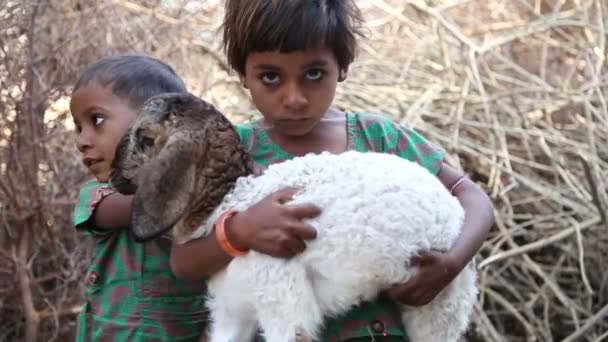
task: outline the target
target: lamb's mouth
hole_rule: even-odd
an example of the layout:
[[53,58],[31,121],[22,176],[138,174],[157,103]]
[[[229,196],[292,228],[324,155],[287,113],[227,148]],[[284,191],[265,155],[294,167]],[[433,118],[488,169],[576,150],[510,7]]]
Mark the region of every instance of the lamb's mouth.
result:
[[120,173],[116,173],[115,168],[111,173],[109,183],[120,193],[126,195],[134,195],[137,190],[137,186],[130,180],[124,177]]

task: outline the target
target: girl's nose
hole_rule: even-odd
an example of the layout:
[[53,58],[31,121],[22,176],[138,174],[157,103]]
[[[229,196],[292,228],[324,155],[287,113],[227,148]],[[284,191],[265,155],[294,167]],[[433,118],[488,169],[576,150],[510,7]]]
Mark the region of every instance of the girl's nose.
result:
[[297,110],[307,105],[308,101],[304,93],[301,88],[298,84],[288,84],[285,91],[283,104],[287,108],[293,110]]
[[83,152],[88,149],[92,146],[92,140],[90,134],[88,134],[88,130],[82,130],[79,134],[77,142],[77,147],[80,152]]

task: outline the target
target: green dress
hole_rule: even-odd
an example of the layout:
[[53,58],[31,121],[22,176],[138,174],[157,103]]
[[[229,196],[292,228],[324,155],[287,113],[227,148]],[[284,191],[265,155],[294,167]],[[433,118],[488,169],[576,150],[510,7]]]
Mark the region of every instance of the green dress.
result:
[[76,341],[111,341],[115,342],[130,341],[198,341],[205,329],[208,315],[205,308],[206,285],[203,281],[187,282],[179,280],[172,274],[169,261],[171,240],[163,236],[145,243],[136,243],[131,237],[128,228],[105,230],[95,227],[92,222],[92,215],[98,203],[113,191],[108,184],[90,181],[81,189],[79,201],[74,211],[74,223],[78,231],[93,238],[94,244],[93,256],[86,274],[85,303],[79,316]]
[[[418,163],[435,175],[439,172],[445,153],[442,149],[431,143],[419,134],[411,129],[401,127],[390,120],[379,115],[346,113],[346,121],[348,141],[347,149],[364,152],[373,151],[393,154]],[[407,341],[407,335],[401,323],[399,311],[396,305],[387,299],[381,297],[374,302],[364,303],[341,316],[330,319],[325,322],[325,329],[323,341],[343,341],[348,339],[367,341],[373,336],[376,341]],[[267,131],[257,122],[236,126],[243,143],[251,154],[256,165],[262,167],[292,159],[293,155],[283,150],[269,138]]]

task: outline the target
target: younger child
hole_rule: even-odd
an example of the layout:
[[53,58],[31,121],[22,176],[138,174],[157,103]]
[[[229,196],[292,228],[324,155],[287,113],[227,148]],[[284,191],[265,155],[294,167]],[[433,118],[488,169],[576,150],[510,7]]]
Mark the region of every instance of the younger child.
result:
[[[323,341],[407,341],[407,333],[400,322],[396,302],[412,305],[422,305],[429,302],[465,267],[478,251],[493,222],[493,212],[490,200],[479,187],[444,162],[445,152],[411,129],[401,127],[379,115],[346,113],[331,107],[337,84],[345,80],[354,55],[361,19],[360,14],[353,0],[227,0],[223,31],[225,47],[230,65],[239,73],[243,86],[248,89],[255,105],[264,118],[259,121],[237,127],[257,166],[265,166],[310,153],[330,152],[339,153],[348,150],[385,152],[417,162],[437,176],[460,202],[466,211],[463,233],[450,251],[422,251],[417,261],[420,267],[416,276],[407,283],[390,289],[374,302],[362,304],[341,317],[327,321]],[[304,241],[315,238],[315,229],[301,222],[303,218],[318,215],[320,209],[311,204],[291,205],[285,203],[293,194],[293,190],[287,189],[273,194],[252,207],[226,219],[224,227],[228,242],[220,246],[213,236],[173,246],[171,264],[178,277],[196,279],[212,273],[227,263],[233,256],[251,249],[277,257],[290,258],[306,248]]]
[[175,278],[169,266],[171,241],[164,237],[142,244],[133,241],[126,227],[130,224],[131,196],[124,196],[112,190],[108,182],[115,151],[120,139],[132,123],[144,101],[157,94],[168,92],[186,92],[184,84],[171,67],[156,59],[148,56],[128,55],[102,59],[86,68],[80,76],[74,87],[70,104],[70,108],[78,134],[78,146],[83,162],[96,179],[89,182],[81,189],[79,202],[74,211],[74,223],[79,232],[94,238],[94,252],[86,277],[85,304],[80,315],[78,324],[77,341],[197,341],[204,330],[206,320],[204,299],[205,286],[203,280],[182,281]]

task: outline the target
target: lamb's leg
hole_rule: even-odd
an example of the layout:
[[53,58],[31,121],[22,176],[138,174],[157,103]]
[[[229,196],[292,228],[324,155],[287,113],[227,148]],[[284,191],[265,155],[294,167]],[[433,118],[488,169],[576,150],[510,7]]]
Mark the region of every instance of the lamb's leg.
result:
[[243,312],[231,312],[228,310],[216,309],[212,312],[209,342],[248,342],[252,341],[256,331],[257,324],[253,316],[243,315]]
[[306,342],[316,339],[323,322],[323,315],[320,309],[312,287],[310,278],[311,274],[307,274],[306,270],[298,265],[291,264],[289,267],[275,273],[269,278],[271,287],[268,288],[267,296],[256,303],[256,313],[266,341],[271,342]]
[[235,290],[233,284],[225,272],[222,272],[211,279],[209,289],[210,296],[207,305],[210,311],[210,321],[209,342],[248,342],[252,341],[257,329],[257,322],[254,309],[246,299],[246,297],[240,297],[243,291]]
[[476,279],[476,271],[473,265],[469,264],[431,303],[421,307],[403,307],[403,313],[402,317],[404,325],[411,341],[414,342],[456,342],[468,328],[470,318],[472,314],[477,295],[477,290],[475,285]]

